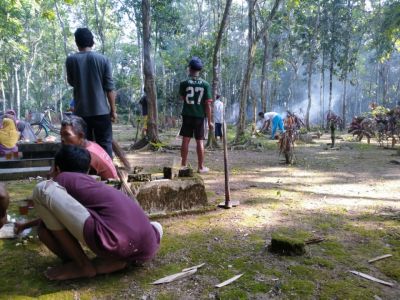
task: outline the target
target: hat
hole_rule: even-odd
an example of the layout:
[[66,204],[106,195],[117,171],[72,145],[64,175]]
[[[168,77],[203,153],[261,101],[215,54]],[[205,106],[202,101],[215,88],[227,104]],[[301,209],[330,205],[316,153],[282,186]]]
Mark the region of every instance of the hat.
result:
[[193,56],[189,62],[189,67],[194,70],[198,71],[202,70],[203,66],[203,64],[200,58],[195,56],[194,57]]

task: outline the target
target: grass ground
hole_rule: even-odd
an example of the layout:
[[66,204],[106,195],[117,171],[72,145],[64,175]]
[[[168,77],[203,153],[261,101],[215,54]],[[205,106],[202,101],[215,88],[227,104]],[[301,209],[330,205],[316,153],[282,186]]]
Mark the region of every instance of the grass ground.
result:
[[[232,199],[241,200],[241,206],[228,210],[217,210],[198,215],[180,216],[160,220],[165,230],[161,248],[155,260],[141,267],[131,267],[121,272],[91,279],[56,283],[47,281],[42,273],[49,266],[60,263],[40,243],[33,233],[24,240],[0,240],[0,299],[272,299],[372,299],[377,296],[383,299],[399,299],[400,261],[400,207],[399,203],[400,185],[398,166],[390,163],[396,152],[371,145],[350,142],[348,137],[338,143],[340,150],[329,150],[326,146],[328,140],[323,138],[314,144],[298,144],[296,150],[296,165],[288,166],[283,164],[274,141],[258,140],[264,146],[256,151],[229,151]],[[272,234],[277,232],[301,239],[317,236],[326,238],[322,243],[307,246],[305,256],[288,257],[270,254],[266,249]],[[222,151],[207,152],[206,161],[212,172],[203,176],[211,203],[224,200]],[[161,152],[138,152],[128,154],[132,164],[157,172],[180,156],[178,151]],[[162,286],[152,286],[151,281],[204,262],[205,266],[191,277]],[[12,196],[11,212],[16,214],[17,202],[29,195],[34,183],[19,181],[7,183]],[[354,276],[348,270],[356,270],[393,283],[395,287],[388,287]],[[245,273],[240,279],[222,289],[215,289],[214,285],[240,273]],[[129,143],[133,131],[122,129],[115,134],[122,143]],[[179,144],[174,132],[166,132],[162,139],[171,144]],[[367,260],[382,254],[393,254],[391,258],[371,264]],[[190,157],[192,165],[196,165],[195,152],[191,148]]]

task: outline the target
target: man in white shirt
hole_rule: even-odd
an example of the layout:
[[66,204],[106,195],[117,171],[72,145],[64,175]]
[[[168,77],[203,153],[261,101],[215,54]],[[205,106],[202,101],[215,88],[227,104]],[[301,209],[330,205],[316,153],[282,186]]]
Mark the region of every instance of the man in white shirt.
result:
[[261,120],[264,120],[264,125],[262,129],[263,130],[268,130],[269,127],[272,122],[272,128],[271,139],[274,139],[275,137],[276,130],[279,129],[282,133],[285,132],[283,120],[281,116],[278,113],[274,112],[269,112],[265,113],[261,111],[258,115]]
[[222,128],[224,113],[223,103],[220,98],[220,94],[216,96],[216,100],[214,103],[214,115],[215,131],[215,135],[216,139],[220,138],[222,141]]

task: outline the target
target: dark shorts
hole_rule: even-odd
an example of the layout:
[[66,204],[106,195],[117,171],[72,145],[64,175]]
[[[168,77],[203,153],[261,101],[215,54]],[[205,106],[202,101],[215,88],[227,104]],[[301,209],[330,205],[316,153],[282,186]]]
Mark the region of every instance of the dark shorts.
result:
[[222,123],[215,123],[215,136],[218,137],[222,137]]
[[204,140],[204,134],[205,130],[204,125],[204,118],[195,117],[187,116],[182,116],[183,118],[182,127],[181,127],[179,135],[184,137],[188,137],[192,138],[193,137],[197,140]]

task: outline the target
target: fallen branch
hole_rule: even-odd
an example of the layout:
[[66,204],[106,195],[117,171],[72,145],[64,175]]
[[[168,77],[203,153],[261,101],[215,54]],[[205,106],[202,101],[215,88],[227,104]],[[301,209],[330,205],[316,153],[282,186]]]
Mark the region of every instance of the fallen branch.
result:
[[321,237],[317,237],[315,238],[311,238],[305,241],[305,244],[314,244],[319,243],[324,241],[325,239]]
[[367,274],[352,270],[348,272],[350,272],[361,277],[375,282],[380,283],[384,285],[392,287],[395,284],[385,281],[384,281],[374,277]]
[[194,269],[198,269],[205,265],[205,263],[202,263],[202,264],[195,266],[183,269],[182,272],[186,272]]
[[215,287],[219,288],[227,285],[235,281],[241,277],[244,273],[237,275],[219,284],[215,285]]
[[186,272],[182,272],[167,276],[158,280],[154,281],[152,284],[156,285],[158,284],[169,283],[173,281],[187,277],[197,272],[197,269],[193,269],[191,270]]
[[380,256],[379,256],[372,259],[368,260],[368,264],[369,263],[375,262],[386,258],[392,257],[392,254],[388,254]]
[[153,282],[152,284],[156,285],[157,284],[169,283],[173,281],[187,277],[196,273],[198,269],[205,265],[205,263],[202,263],[202,264],[195,266],[183,269],[182,272],[181,272],[164,277]]
[[136,201],[137,201],[136,198],[127,182],[128,178],[128,175],[126,171],[121,169],[117,168],[117,173],[119,178],[121,182],[121,191],[122,191],[132,199]]

